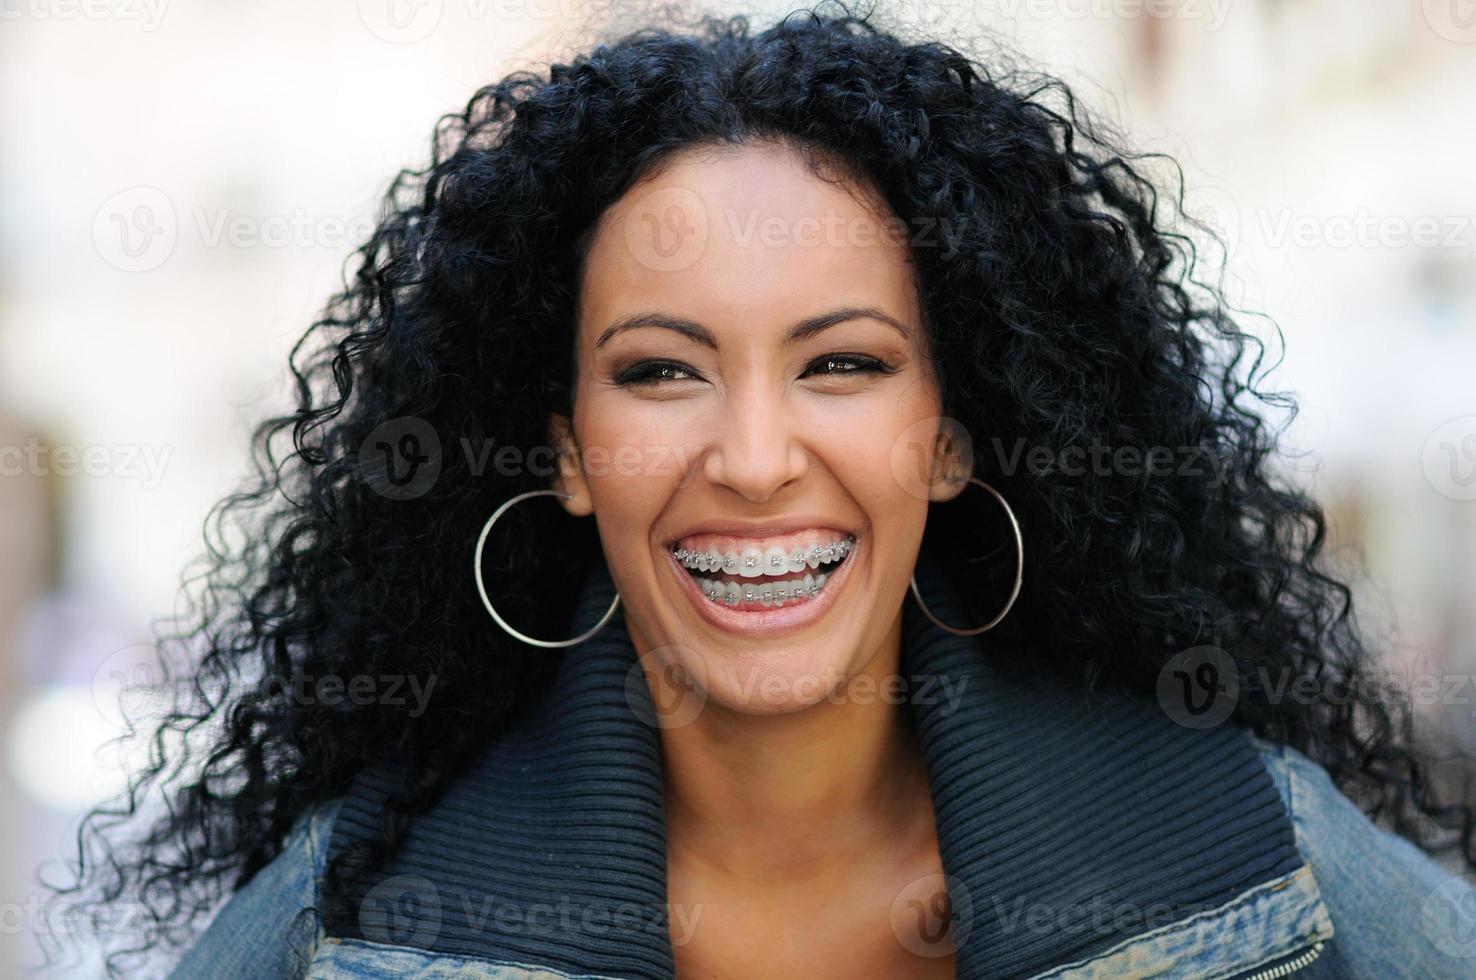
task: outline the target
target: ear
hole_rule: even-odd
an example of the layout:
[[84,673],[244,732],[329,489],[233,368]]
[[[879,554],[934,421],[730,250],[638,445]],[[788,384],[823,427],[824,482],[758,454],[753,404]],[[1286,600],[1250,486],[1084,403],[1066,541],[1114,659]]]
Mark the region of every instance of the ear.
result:
[[569,419],[560,413],[551,413],[549,427],[549,441],[556,454],[557,470],[552,481],[552,488],[571,495],[566,499],[561,498],[561,502],[567,512],[575,516],[587,516],[593,513],[592,498],[582,464],[582,456]]
[[966,434],[961,438],[953,425],[945,424],[940,426],[935,442],[929,481],[929,500],[935,502],[951,501],[966,489],[973,470],[973,461],[970,443]]

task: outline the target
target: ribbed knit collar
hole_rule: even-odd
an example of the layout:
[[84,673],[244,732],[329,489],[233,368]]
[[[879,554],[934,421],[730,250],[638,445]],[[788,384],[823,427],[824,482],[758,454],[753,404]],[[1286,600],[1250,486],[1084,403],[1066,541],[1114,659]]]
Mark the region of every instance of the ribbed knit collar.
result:
[[[988,640],[950,635],[922,616],[909,596],[904,607],[902,662],[934,802],[940,854],[954,906],[959,978],[1027,976],[1093,955],[1137,935],[1219,905],[1302,864],[1280,797],[1242,730],[1229,725],[1195,731],[1173,722],[1152,699],[1122,697],[1088,703],[1054,685],[1024,682],[992,663]],[[395,857],[359,892],[359,921],[327,924],[330,935],[421,947],[440,953],[544,966],[582,976],[664,978],[674,974],[666,911],[666,853],[660,732],[650,724],[650,694],[619,615],[591,640],[566,650],[550,695],[524,725],[491,745],[430,812],[416,819]],[[367,772],[343,803],[330,849],[373,833],[387,778]],[[941,569],[924,559],[915,574],[928,606],[946,623],[969,620]],[[609,605],[615,587],[602,564],[584,582],[570,636],[591,626]],[[414,901],[381,906],[372,899],[409,887]]]

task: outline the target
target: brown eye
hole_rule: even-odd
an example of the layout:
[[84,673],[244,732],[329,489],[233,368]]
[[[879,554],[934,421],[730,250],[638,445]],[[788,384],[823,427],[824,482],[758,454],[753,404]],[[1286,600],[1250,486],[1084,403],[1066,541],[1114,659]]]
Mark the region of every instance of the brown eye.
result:
[[872,374],[891,373],[884,363],[873,357],[855,354],[830,354],[813,361],[806,372],[806,376],[816,374],[823,376],[831,376],[851,374]]
[[667,381],[678,381],[698,378],[695,372],[676,362],[662,361],[641,361],[620,372],[615,380],[617,384],[628,387],[645,386],[655,386]]

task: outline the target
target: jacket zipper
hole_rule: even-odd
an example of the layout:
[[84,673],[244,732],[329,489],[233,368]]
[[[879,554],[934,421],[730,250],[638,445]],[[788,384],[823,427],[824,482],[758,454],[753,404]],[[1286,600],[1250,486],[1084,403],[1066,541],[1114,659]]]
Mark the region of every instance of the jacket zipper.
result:
[[1292,959],[1243,977],[1239,980],[1278,980],[1302,969],[1312,963],[1320,954],[1324,946],[1324,941],[1319,941]]

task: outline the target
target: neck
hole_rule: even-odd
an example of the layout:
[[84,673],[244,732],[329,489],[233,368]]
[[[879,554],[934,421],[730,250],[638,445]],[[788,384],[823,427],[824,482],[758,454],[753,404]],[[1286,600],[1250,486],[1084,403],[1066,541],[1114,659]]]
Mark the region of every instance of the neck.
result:
[[[881,847],[890,850],[919,830],[919,813],[931,820],[931,808],[917,805],[928,797],[927,775],[906,704],[879,692],[894,690],[885,683],[899,671],[902,618],[897,617],[861,674],[843,682],[842,689],[808,707],[780,714],[749,714],[709,702],[693,723],[661,730],[668,846],[672,856],[726,875],[758,881],[792,880],[844,866]],[[866,678],[868,697],[844,697],[844,686]],[[666,683],[658,671],[652,684]]]

